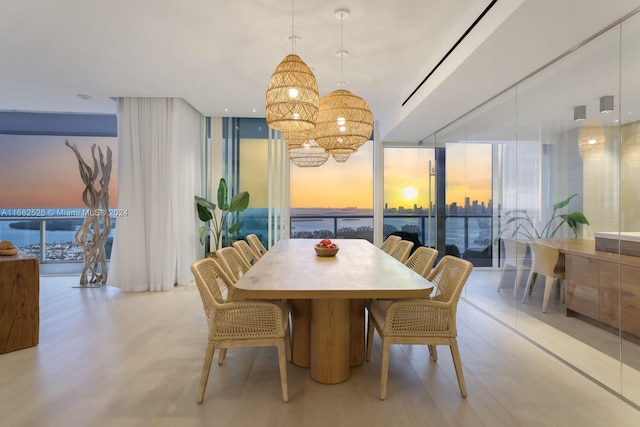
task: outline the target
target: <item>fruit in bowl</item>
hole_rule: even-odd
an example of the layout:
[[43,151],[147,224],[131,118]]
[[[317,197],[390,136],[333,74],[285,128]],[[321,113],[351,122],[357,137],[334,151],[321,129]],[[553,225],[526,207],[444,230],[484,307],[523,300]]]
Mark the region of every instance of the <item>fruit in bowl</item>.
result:
[[340,248],[336,244],[329,239],[323,239],[318,243],[313,246],[318,256],[327,257],[335,256]]

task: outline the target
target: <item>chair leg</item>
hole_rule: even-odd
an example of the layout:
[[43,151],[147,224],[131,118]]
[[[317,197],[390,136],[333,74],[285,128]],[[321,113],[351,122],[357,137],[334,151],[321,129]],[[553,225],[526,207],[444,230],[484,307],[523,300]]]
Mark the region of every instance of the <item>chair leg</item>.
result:
[[517,292],[520,284],[523,271],[522,267],[518,266],[517,268],[516,266],[516,275],[514,285],[513,295],[513,299],[517,299]]
[[221,348],[219,352],[219,356],[218,363],[220,365],[222,365],[226,356],[227,348]]
[[564,279],[562,279],[558,281],[558,283],[560,290],[560,302],[564,304],[565,303],[566,289],[566,280]]
[[437,349],[436,345],[428,345],[429,353],[431,356],[431,358],[434,362],[437,361],[438,357],[437,353]]
[[286,337],[284,337],[277,345],[279,362],[280,374],[283,401],[288,403],[288,392],[287,373],[286,346]]
[[387,386],[389,363],[390,349],[390,345],[386,339],[382,336],[382,346],[381,369],[381,382],[380,397],[381,401],[386,399]]
[[374,338],[374,332],[375,326],[374,328],[373,323],[371,318],[371,314],[369,312],[368,319],[367,337],[366,348],[366,360],[369,361],[371,357]]
[[204,396],[209,375],[213,357],[215,349],[215,342],[209,342],[205,354],[204,363],[202,372],[201,377],[199,393],[197,399],[197,403],[202,403]]
[[523,294],[522,303],[524,304],[526,300],[526,296],[532,292],[533,285],[537,277],[537,273],[535,273],[531,271],[528,277],[527,283]]
[[506,271],[507,271],[507,263],[503,264],[497,290],[498,292],[501,290]]
[[467,393],[466,386],[463,373],[462,364],[456,339],[453,339],[450,345],[451,352],[458,381],[461,394],[463,398],[467,398]]
[[292,360],[292,353],[291,338],[290,333],[288,328],[286,332],[285,330],[285,334],[284,341],[285,343],[286,359],[289,362],[293,361]]
[[546,277],[543,301],[542,312],[546,313],[550,298],[551,293],[554,285],[556,281],[557,280],[552,277]]

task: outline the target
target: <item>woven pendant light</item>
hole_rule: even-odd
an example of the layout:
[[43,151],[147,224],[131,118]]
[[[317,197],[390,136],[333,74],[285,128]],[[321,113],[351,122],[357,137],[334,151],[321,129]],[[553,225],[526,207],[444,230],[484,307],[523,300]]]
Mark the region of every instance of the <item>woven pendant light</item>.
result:
[[[317,143],[332,155],[340,155],[340,159],[346,160],[344,156],[353,153],[370,138],[373,128],[373,118],[370,108],[364,100],[347,90],[339,89],[321,98],[314,136]],[[341,79],[337,84],[341,86],[346,84],[343,78],[343,59],[349,52],[343,49],[342,23],[344,19],[350,16],[349,10],[341,8],[334,11],[334,15],[341,23],[340,50],[335,53],[340,57],[340,65]]]
[[338,163],[343,163],[347,161],[349,159],[350,155],[351,154],[340,154],[332,153],[332,156],[334,160]]
[[271,77],[266,93],[266,120],[269,127],[283,132],[288,131],[302,131],[314,129],[316,121],[319,103],[319,94],[315,76],[311,70],[299,56],[295,54],[295,41],[301,38],[294,34],[294,1],[292,0],[292,13],[291,20],[292,34],[290,38],[292,45],[292,53],[286,56],[276,68]]
[[329,157],[329,154],[313,140],[310,140],[301,146],[296,148],[292,148],[288,150],[290,160],[296,165],[300,167],[317,167],[323,165]]
[[333,92],[320,99],[320,106],[314,134],[316,142],[331,154],[350,154],[354,152],[369,139],[373,130],[373,116],[366,102],[361,98],[346,90],[341,89]]
[[282,137],[286,144],[288,149],[301,147],[305,143],[311,139],[312,139],[312,131],[282,131]]
[[271,78],[266,94],[266,119],[270,128],[282,131],[301,131],[313,129],[317,118],[319,99],[318,87],[314,74],[299,56],[294,54],[288,54],[276,68]]

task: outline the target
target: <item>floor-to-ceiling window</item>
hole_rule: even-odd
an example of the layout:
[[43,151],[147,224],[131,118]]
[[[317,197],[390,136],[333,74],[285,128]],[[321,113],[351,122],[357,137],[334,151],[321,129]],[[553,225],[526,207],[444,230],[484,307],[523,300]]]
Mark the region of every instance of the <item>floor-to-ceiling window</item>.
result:
[[0,240],[8,240],[24,254],[39,258],[42,273],[81,273],[84,255],[74,236],[90,211],[83,200],[85,185],[81,176],[78,161],[74,153],[65,143],[75,144],[84,161],[99,175],[93,186],[100,189],[101,167],[93,162],[100,160],[100,154],[106,162],[107,151],[111,150],[112,168],[108,185],[110,197],[111,232],[105,246],[107,259],[110,255],[117,218],[127,212],[117,210],[118,194],[116,121],[115,116],[102,116],[75,114],[58,114],[2,112],[7,117],[5,121],[16,126],[0,129],[0,182],[4,183],[0,192]]
[[292,164],[290,170],[291,238],[362,238],[373,242],[373,144],[368,142],[363,145],[344,162],[338,162],[330,155],[325,163],[317,167],[302,167]]

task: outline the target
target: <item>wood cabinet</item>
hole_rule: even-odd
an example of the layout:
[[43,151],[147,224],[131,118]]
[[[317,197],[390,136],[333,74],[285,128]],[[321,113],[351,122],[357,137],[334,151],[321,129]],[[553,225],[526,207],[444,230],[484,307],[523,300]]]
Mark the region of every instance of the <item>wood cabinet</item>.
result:
[[39,335],[39,264],[36,258],[18,255],[14,256],[0,256],[0,354],[38,345]]
[[587,243],[575,244],[561,246],[566,258],[566,306],[568,314],[585,316],[611,328],[622,331],[640,339],[640,257],[598,251]]

